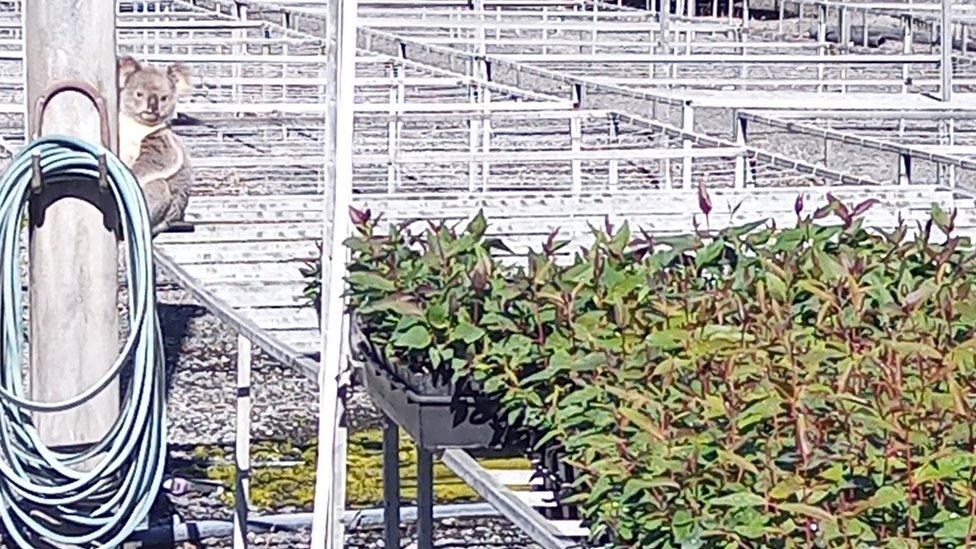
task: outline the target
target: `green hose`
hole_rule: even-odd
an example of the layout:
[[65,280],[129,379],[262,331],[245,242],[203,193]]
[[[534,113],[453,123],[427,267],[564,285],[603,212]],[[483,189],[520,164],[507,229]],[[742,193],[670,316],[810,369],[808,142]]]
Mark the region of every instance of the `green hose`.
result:
[[[114,194],[126,247],[129,335],[118,358],[102,379],[79,395],[65,401],[49,403],[31,401],[25,394],[22,366],[25,342],[20,274],[20,230],[31,191],[32,155],[38,152],[45,186],[83,179],[99,185],[99,154],[105,150],[67,136],[48,136],[35,141],[13,159],[0,181],[0,263],[2,273],[0,357],[0,453],[0,512],[5,538],[23,547],[41,547],[48,543],[83,547],[120,546],[146,516],[159,490],[165,462],[165,430],[164,371],[161,333],[155,307],[155,291],[149,216],[143,194],[133,175],[113,153],[106,153],[109,192]],[[55,451],[41,442],[30,413],[62,411],[84,404],[104,389],[125,370],[129,374],[118,419],[103,440],[78,453]],[[79,471],[71,466],[96,458],[100,461],[88,471]]]

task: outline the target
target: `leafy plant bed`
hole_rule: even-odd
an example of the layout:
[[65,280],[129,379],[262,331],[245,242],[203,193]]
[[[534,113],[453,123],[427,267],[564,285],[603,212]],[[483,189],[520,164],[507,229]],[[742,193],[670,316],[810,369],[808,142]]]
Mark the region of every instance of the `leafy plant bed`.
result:
[[[530,435],[536,449],[556,445],[575,477],[565,491],[597,536],[626,547],[956,546],[976,541],[976,296],[976,255],[969,240],[954,235],[954,217],[934,207],[931,219],[911,235],[905,224],[890,232],[864,228],[859,217],[874,201],[850,207],[832,199],[810,217],[797,199],[797,225],[780,229],[765,222],[667,240],[621,227],[594,231],[595,245],[576,254],[569,265],[555,260],[565,246],[554,233],[522,267],[497,263],[491,253],[504,245],[485,236],[486,223],[479,215],[462,231],[431,223],[422,233],[405,224],[378,235],[368,212],[353,212],[358,234],[350,240],[349,301],[379,356],[402,372],[465,381],[502,405],[500,418]],[[708,217],[711,202],[701,189],[702,212]]]

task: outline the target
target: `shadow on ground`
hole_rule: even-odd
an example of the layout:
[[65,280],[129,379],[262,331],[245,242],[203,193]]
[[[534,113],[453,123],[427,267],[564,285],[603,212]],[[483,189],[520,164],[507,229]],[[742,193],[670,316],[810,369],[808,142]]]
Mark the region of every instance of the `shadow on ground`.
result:
[[157,310],[162,330],[165,361],[166,383],[166,393],[168,394],[171,388],[181,349],[188,335],[189,320],[206,314],[206,308],[197,305],[158,303]]

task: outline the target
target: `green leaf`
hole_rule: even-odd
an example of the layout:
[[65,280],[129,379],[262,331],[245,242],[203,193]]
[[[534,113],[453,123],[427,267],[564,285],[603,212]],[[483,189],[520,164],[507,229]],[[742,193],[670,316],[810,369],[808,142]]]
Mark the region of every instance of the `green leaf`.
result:
[[575,371],[580,372],[592,371],[606,365],[607,361],[606,354],[595,352],[587,355],[570,363],[570,368]]
[[976,518],[967,516],[946,520],[934,533],[935,538],[963,539],[971,534],[976,534]]
[[721,240],[717,240],[699,250],[695,257],[695,263],[697,268],[700,269],[705,266],[709,265],[722,254],[726,246],[725,242]]
[[819,520],[834,523],[837,519],[827,511],[821,508],[801,503],[777,503],[776,506],[781,510],[789,513],[802,515]]
[[756,494],[749,492],[740,492],[708,500],[708,504],[712,506],[723,506],[736,508],[743,507],[749,507],[762,506],[766,504],[765,498]]
[[[733,527],[733,531],[742,536],[749,539],[757,539],[762,537],[765,533],[765,527],[766,519],[761,514],[744,524],[738,524]],[[737,543],[731,542],[728,547],[732,547],[737,548],[741,546]]]
[[523,386],[527,386],[542,381],[548,381],[560,373],[564,369],[555,367],[551,366],[545,368],[521,380],[520,384]]
[[648,479],[631,478],[624,485],[622,496],[625,500],[629,499],[641,491],[656,488],[669,487],[667,488],[678,489],[681,487],[672,480],[665,478],[646,480]]
[[705,408],[705,415],[706,419],[712,419],[718,417],[725,417],[727,413],[723,399],[717,395],[707,395],[703,401]]
[[811,293],[820,299],[823,303],[831,303],[835,302],[835,298],[826,289],[820,282],[813,280],[803,280],[797,283],[797,287],[798,287]]
[[431,343],[431,336],[426,327],[419,325],[415,325],[405,332],[398,334],[393,337],[393,343],[398,346],[407,348],[422,349],[429,347]]
[[482,338],[485,334],[484,330],[467,322],[463,321],[452,330],[451,335],[451,339],[459,339],[468,344],[472,343]]
[[646,340],[649,345],[663,351],[667,351],[682,348],[688,336],[686,330],[671,329],[667,330],[654,331],[648,336]]
[[442,303],[431,305],[427,310],[426,317],[431,326],[435,328],[442,329],[446,328],[450,325],[448,307]]
[[817,248],[814,248],[812,253],[815,264],[819,267],[824,277],[826,282],[830,283],[842,277],[847,275],[847,270],[836,260],[828,254]]
[[770,491],[769,493],[772,498],[779,500],[787,499],[798,493],[800,493],[804,486],[803,478],[795,475],[790,475],[776,484]]
[[512,320],[507,317],[497,313],[486,313],[481,320],[481,325],[491,328],[507,331],[514,332],[518,330],[517,325]]
[[907,495],[902,488],[891,486],[883,486],[875,492],[875,494],[865,501],[859,502],[852,507],[852,514],[856,515],[872,509],[888,507],[897,503],[907,502]]
[[937,359],[943,358],[940,352],[931,346],[920,342],[902,341],[891,341],[886,343],[890,348],[904,355],[909,356],[916,354],[926,358]]
[[950,223],[950,219],[947,213],[937,204],[932,204],[931,217],[936,226],[945,234],[949,234],[948,228]]
[[720,460],[729,462],[744,470],[754,474],[759,474],[758,468],[746,459],[732,452],[722,449],[718,449],[717,454]]
[[372,272],[358,271],[347,274],[347,279],[350,285],[357,289],[362,289],[379,290],[387,292],[391,292],[395,290],[395,284],[388,278]]
[[665,438],[662,431],[660,429],[652,420],[634,409],[626,408],[620,408],[619,413],[643,430],[660,440],[664,440]]
[[476,238],[476,239],[481,237],[485,234],[487,227],[487,223],[482,210],[480,210],[468,225],[466,231]]
[[735,421],[741,430],[752,424],[774,416],[781,410],[782,401],[779,396],[774,393],[770,393],[766,397],[755,402],[739,414]]
[[619,253],[623,251],[630,242],[631,232],[629,228],[629,224],[625,221],[611,239],[610,244],[611,249]]
[[364,315],[375,312],[386,311],[391,311],[399,315],[412,316],[423,316],[424,312],[420,305],[409,296],[400,294],[387,296],[369,305],[358,308],[357,312]]
[[765,276],[766,284],[770,294],[774,298],[778,301],[786,301],[787,297],[787,285],[782,279],[772,272],[767,272]]

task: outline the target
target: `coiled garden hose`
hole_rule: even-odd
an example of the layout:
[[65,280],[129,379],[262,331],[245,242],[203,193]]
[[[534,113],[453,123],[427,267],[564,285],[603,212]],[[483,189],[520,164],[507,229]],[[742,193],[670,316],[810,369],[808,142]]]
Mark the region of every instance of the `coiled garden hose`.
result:
[[[81,547],[120,546],[147,515],[161,485],[165,456],[164,372],[162,339],[155,306],[155,291],[149,216],[142,190],[128,168],[112,153],[68,136],[49,136],[35,140],[14,158],[0,180],[0,267],[2,271],[0,363],[0,507],[4,539],[23,547],[41,547],[51,543]],[[32,156],[38,154],[44,185],[83,180],[100,185],[99,154],[104,152],[108,191],[114,195],[126,248],[129,333],[119,356],[100,381],[73,398],[53,403],[31,401],[25,394],[22,366],[25,342],[20,274],[20,233],[32,186]],[[31,412],[60,412],[86,403],[105,388],[124,371],[129,373],[119,416],[104,439],[79,452],[62,452],[45,446],[31,420]],[[79,471],[71,466],[98,460],[89,470]]]

